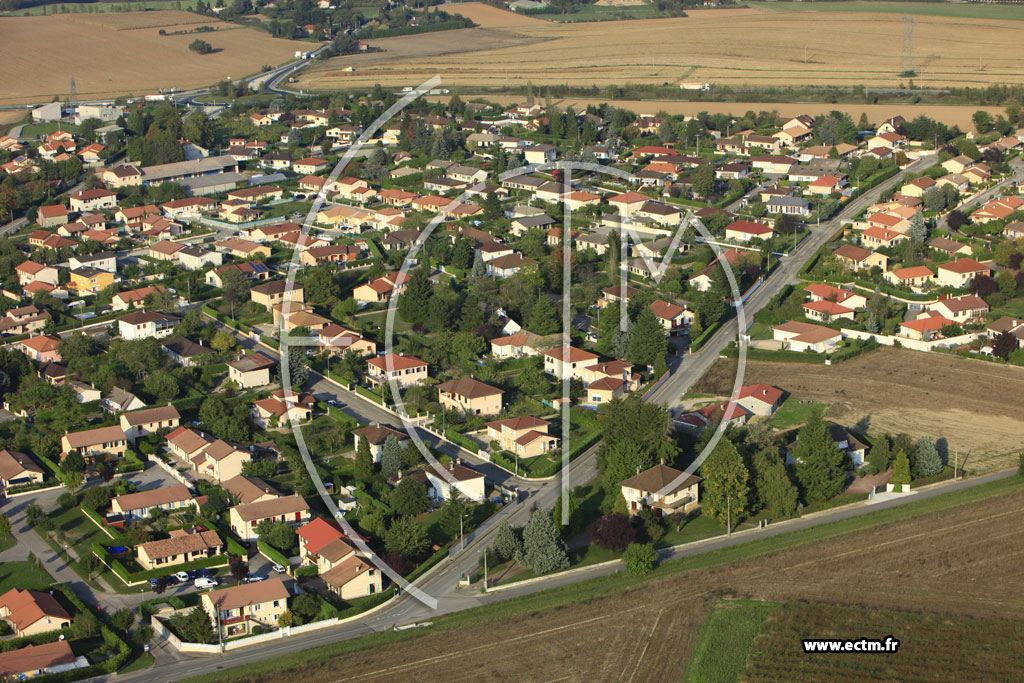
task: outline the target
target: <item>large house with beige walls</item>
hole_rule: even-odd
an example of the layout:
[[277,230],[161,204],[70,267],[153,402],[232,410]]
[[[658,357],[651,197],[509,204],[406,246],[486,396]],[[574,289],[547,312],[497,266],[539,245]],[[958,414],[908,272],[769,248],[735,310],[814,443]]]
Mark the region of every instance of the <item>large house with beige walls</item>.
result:
[[32,636],[69,627],[71,623],[71,617],[51,594],[40,591],[12,588],[0,596],[0,618],[9,625],[15,637]]
[[277,628],[279,618],[288,608],[289,591],[281,579],[275,577],[260,582],[244,584],[214,590],[201,594],[201,605],[209,616],[216,632],[219,628],[219,636],[225,639],[249,635],[256,626],[268,629]]
[[521,458],[531,458],[553,451],[558,447],[559,440],[557,436],[547,433],[550,423],[546,420],[531,416],[521,416],[486,423],[488,441],[496,441],[501,449],[508,451]]
[[308,521],[311,516],[308,504],[301,496],[293,495],[253,503],[237,505],[229,509],[229,521],[231,529],[244,541],[251,541],[257,539],[256,527],[261,521],[284,522],[296,526]]
[[446,409],[472,415],[493,415],[501,412],[503,390],[496,388],[472,378],[462,378],[441,383],[438,387],[440,404]]
[[644,510],[653,510],[658,517],[678,512],[690,512],[699,506],[699,484],[703,478],[659,464],[618,483],[630,514],[634,515]]
[[122,515],[125,522],[148,518],[151,510],[155,508],[165,511],[172,511],[188,507],[198,509],[198,503],[187,486],[180,484],[172,486],[147,490],[115,497],[111,504],[112,513]]
[[150,570],[177,565],[222,554],[224,550],[224,544],[216,531],[198,531],[191,534],[183,529],[170,530],[170,537],[141,544],[136,549],[137,562],[146,570]]

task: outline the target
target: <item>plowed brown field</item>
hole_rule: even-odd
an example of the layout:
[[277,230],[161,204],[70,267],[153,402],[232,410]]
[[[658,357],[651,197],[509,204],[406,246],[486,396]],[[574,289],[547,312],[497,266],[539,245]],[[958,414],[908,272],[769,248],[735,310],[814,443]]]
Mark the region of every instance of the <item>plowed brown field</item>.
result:
[[[877,350],[831,366],[790,363],[747,362],[745,383],[763,382],[780,387],[797,399],[821,401],[832,404],[827,415],[844,424],[875,434],[884,431],[947,439],[951,461],[958,450],[961,464],[968,453],[966,468],[981,471],[1010,464],[1024,447],[1021,437],[1024,431],[1024,368],[987,363],[942,355],[884,347]],[[719,359],[694,388],[694,392],[724,394],[730,390],[735,371],[735,360]]]

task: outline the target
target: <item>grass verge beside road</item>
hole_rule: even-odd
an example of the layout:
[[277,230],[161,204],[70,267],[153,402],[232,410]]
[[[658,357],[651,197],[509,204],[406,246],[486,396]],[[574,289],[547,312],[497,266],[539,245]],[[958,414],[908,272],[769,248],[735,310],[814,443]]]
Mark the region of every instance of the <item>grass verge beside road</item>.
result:
[[1010,477],[958,491],[954,494],[937,496],[851,518],[663,563],[647,576],[641,577],[623,573],[588,580],[455,613],[435,619],[431,628],[397,632],[389,631],[294,653],[188,680],[210,683],[245,679],[249,677],[283,673],[333,657],[358,650],[419,636],[432,631],[446,631],[504,619],[519,614],[549,610],[617,593],[655,579],[662,578],[701,568],[728,564],[861,530],[973,503],[988,498],[1024,489],[1024,477]]

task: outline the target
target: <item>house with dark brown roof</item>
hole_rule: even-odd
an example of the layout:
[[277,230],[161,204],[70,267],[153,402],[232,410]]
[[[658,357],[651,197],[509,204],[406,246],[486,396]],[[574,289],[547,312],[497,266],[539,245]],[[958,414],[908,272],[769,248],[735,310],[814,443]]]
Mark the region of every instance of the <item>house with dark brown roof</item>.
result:
[[181,564],[222,554],[225,545],[216,531],[198,531],[190,534],[183,529],[177,529],[170,532],[171,538],[147,542],[136,548],[137,560],[144,569],[149,570]]
[[439,394],[439,403],[448,410],[455,410],[465,414],[478,415],[494,415],[501,411],[503,390],[496,388],[472,378],[463,378],[444,382],[438,386]]
[[631,516],[649,508],[659,516],[680,512],[689,512],[699,507],[699,483],[703,479],[695,475],[685,473],[670,467],[659,464],[619,483],[621,490]]

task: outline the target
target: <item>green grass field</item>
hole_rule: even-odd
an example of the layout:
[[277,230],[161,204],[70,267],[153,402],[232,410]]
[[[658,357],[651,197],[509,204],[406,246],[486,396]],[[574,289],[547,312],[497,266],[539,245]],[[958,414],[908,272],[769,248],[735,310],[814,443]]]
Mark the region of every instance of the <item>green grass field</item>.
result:
[[77,126],[65,123],[59,123],[54,121],[27,125],[22,129],[21,138],[31,138],[52,133],[59,129],[75,133],[79,132]]
[[13,588],[43,590],[50,586],[53,582],[52,577],[42,568],[28,562],[2,562],[0,566],[0,595]]
[[772,417],[768,419],[768,423],[777,429],[785,429],[805,422],[815,410],[824,410],[828,409],[828,404],[817,402],[810,402],[804,403],[790,395],[783,403]]
[[10,16],[19,16],[72,13],[97,13],[122,11],[126,8],[134,13],[149,10],[190,10],[194,8],[197,0],[149,0],[139,1],[133,0],[129,2],[96,2],[87,4],[63,3],[54,3],[41,5],[2,14]]
[[778,607],[780,603],[764,602],[751,600],[723,601],[714,608],[702,626],[688,666],[683,677],[684,683],[731,683],[741,679],[753,643],[768,615]]
[[929,2],[875,2],[861,1],[847,2],[843,1],[825,2],[763,2],[755,1],[746,3],[751,7],[767,11],[780,12],[807,11],[832,12],[861,12],[884,13],[998,20],[1024,20],[1024,9],[1011,5],[991,5],[975,3]]
[[662,17],[670,15],[658,9],[656,5],[649,3],[645,3],[641,5],[623,6],[601,6],[593,4],[581,5],[577,11],[570,14],[564,14],[557,12],[541,13],[530,15],[538,18],[563,23],[585,22],[628,19],[645,19]]

